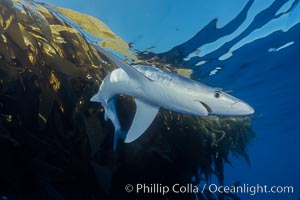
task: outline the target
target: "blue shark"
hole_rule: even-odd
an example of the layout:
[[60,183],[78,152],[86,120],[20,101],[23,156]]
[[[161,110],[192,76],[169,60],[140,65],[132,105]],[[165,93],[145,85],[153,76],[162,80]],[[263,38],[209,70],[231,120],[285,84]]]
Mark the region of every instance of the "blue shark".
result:
[[[114,125],[115,131],[115,136],[114,147],[115,149],[119,138],[125,138],[124,142],[128,143],[132,142],[141,136],[151,124],[159,111],[160,107],[181,113],[199,116],[217,115],[224,116],[233,116],[250,115],[254,113],[254,109],[249,104],[218,89],[206,85],[199,82],[172,72],[165,71],[154,66],[136,65],[130,65],[115,55],[96,45],[97,50],[113,63],[119,67],[107,75],[100,86],[98,92],[90,100],[94,102],[100,102],[104,108],[106,120],[110,119]],[[136,105],[136,112],[134,118],[130,127],[126,135],[121,129],[120,123],[117,115],[115,97],[119,94],[123,94],[134,97]]]

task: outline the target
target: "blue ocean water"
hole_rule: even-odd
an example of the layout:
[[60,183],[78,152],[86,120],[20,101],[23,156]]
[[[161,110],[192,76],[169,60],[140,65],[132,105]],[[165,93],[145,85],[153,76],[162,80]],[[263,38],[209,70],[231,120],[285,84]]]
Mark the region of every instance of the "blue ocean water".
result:
[[[294,190],[292,194],[258,194],[254,196],[247,194],[240,194],[242,199],[300,199],[300,159],[299,153],[300,133],[298,129],[300,101],[300,60],[300,5],[299,0],[271,0],[262,2],[257,0],[242,1],[238,3],[229,0],[225,6],[231,7],[235,12],[223,11],[219,15],[217,11],[211,13],[216,16],[211,19],[207,18],[208,12],[196,13],[197,6],[205,5],[206,10],[213,11],[216,5],[209,0],[198,2],[193,11],[190,5],[184,13],[193,12],[197,18],[187,18],[191,28],[185,31],[186,26],[170,27],[169,33],[161,26],[156,26],[158,21],[163,21],[167,18],[172,22],[185,17],[178,12],[179,18],[169,17],[166,12],[172,13],[172,4],[183,4],[183,1],[162,1],[161,6],[153,7],[148,7],[149,11],[147,21],[138,21],[144,26],[135,26],[131,24],[125,23],[126,19],[133,21],[138,19],[142,12],[129,12],[126,7],[122,7],[124,11],[123,16],[110,16],[115,14],[110,10],[103,14],[95,8],[85,7],[85,13],[96,15],[102,19],[128,41],[133,39],[136,48],[142,51],[144,46],[151,44],[158,47],[152,50],[160,57],[175,65],[193,70],[192,78],[213,86],[220,87],[232,91],[232,94],[246,101],[256,109],[252,125],[257,137],[249,146],[249,154],[251,162],[250,168],[244,160],[233,158],[233,167],[226,166],[225,177],[225,184],[232,185],[235,181],[239,180],[241,184],[276,186],[293,186]],[[119,1],[102,1],[104,9]],[[159,39],[160,35],[170,42],[162,46],[158,46],[164,41]],[[146,10],[148,4],[140,0],[139,6]],[[64,7],[72,7],[71,3],[66,1]],[[225,23],[222,19],[228,15],[230,15]],[[133,5],[135,1],[128,1],[129,5]],[[150,31],[145,26],[153,26]],[[197,1],[191,1],[191,5]],[[185,32],[194,33],[189,35]],[[134,29],[145,29],[142,31]],[[118,17],[123,19],[118,21]]]
[[[208,84],[232,90],[234,95],[249,102],[256,110],[253,122],[253,127],[257,136],[249,148],[251,163],[251,168],[237,159],[233,168],[228,167],[225,173],[225,181],[229,186],[239,179],[242,184],[276,186],[294,186],[293,194],[258,194],[254,196],[247,194],[239,195],[243,199],[298,199],[300,195],[299,171],[300,167],[299,147],[300,137],[297,127],[300,120],[298,113],[300,106],[300,87],[299,83],[300,67],[299,57],[300,49],[300,32],[299,1],[273,1],[270,6],[257,13],[253,20],[237,34],[235,33],[247,19],[247,14],[254,1],[249,1],[237,16],[223,27],[217,28],[216,20],[211,21],[198,32],[193,38],[165,53],[164,55],[176,52],[178,56],[178,62],[187,66],[192,66],[194,79],[198,79]],[[202,52],[200,50],[214,46],[213,50]],[[179,59],[185,58],[184,63]]]
[[[247,14],[254,1],[249,1],[237,16],[221,28],[217,28],[216,20],[211,21],[196,34],[193,38],[165,53],[169,55],[175,52],[179,55],[178,62],[187,66],[192,66],[194,79],[198,79],[208,84],[232,90],[234,95],[246,100],[257,110],[252,124],[257,136],[249,148],[251,163],[251,168],[237,159],[233,168],[228,167],[225,173],[225,182],[231,186],[235,180],[240,180],[242,184],[276,186],[294,186],[293,194],[257,194],[253,196],[248,194],[240,195],[244,199],[296,199],[300,197],[299,168],[300,170],[299,148],[300,136],[297,128],[300,120],[298,113],[300,106],[300,89],[299,80],[300,74],[299,63],[300,43],[299,39],[300,31],[299,1],[282,1],[275,1],[268,7],[257,13],[252,22],[237,34],[231,37],[247,19]],[[200,51],[213,44],[218,47],[204,53]],[[215,43],[222,40],[220,45]],[[185,58],[184,63],[179,59]]]

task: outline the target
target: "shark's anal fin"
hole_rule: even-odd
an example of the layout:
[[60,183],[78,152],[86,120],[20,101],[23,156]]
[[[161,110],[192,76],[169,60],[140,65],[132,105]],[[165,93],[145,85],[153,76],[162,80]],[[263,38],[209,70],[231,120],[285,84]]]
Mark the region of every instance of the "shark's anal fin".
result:
[[135,100],[136,104],[136,112],[132,123],[127,134],[126,138],[124,142],[127,143],[132,142],[142,135],[151,124],[153,121],[159,110],[159,107],[156,107],[148,104],[136,98]]

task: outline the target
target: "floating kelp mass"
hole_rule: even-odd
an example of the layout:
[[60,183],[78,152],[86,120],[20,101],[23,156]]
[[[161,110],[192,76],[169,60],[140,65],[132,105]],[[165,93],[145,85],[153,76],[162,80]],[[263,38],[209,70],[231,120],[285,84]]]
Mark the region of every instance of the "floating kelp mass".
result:
[[[230,164],[229,158],[230,154],[243,157],[249,162],[246,149],[254,134],[251,129],[251,117],[207,117],[203,118],[180,114],[162,109],[149,129],[137,142],[129,144],[120,143],[116,152],[113,152],[113,124],[105,121],[101,105],[88,101],[97,91],[104,77],[117,67],[97,51],[94,45],[101,45],[118,52],[132,61],[153,64],[150,60],[140,60],[131,52],[127,43],[114,33],[100,20],[71,10],[33,1],[0,0],[0,160],[0,198],[17,199],[140,199],[148,198],[157,199],[196,199],[195,194],[176,194],[170,193],[163,196],[159,194],[142,194],[126,193],[124,185],[137,183],[171,185],[175,183],[196,185],[210,179],[211,175],[217,176],[219,184],[223,184],[224,177],[223,170],[224,163]],[[131,97],[118,96],[118,106],[120,121],[124,129],[128,128],[135,112],[135,107]],[[196,194],[198,199],[237,199],[231,193],[215,196],[207,191]],[[182,73],[189,77],[189,72],[167,66],[156,60],[156,64],[164,69]]]

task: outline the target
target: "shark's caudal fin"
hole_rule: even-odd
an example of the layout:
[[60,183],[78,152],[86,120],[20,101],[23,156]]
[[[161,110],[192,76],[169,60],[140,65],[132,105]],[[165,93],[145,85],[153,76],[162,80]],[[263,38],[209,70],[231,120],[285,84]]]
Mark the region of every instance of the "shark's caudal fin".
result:
[[127,143],[131,142],[135,140],[142,135],[145,131],[151,124],[157,114],[159,110],[159,107],[156,107],[148,104],[136,98],[135,100],[136,104],[136,112],[133,121],[129,130],[127,134],[126,138],[124,142]]
[[104,55],[111,61],[117,65],[117,66],[121,68],[127,73],[129,77],[138,80],[140,80],[142,84],[142,80],[143,81],[153,81],[150,79],[130,65],[128,64],[120,58],[113,54],[107,51],[101,47],[97,45],[94,45],[94,46],[98,51]]
[[121,131],[121,128],[119,120],[117,115],[116,106],[116,96],[115,96],[108,101],[106,105],[102,104],[104,108],[105,112],[104,117],[106,121],[109,119],[110,119],[114,126],[115,131],[114,140],[114,150],[115,152],[119,139],[124,139],[125,137],[125,133]]
[[119,130],[121,129],[116,130],[118,129],[115,129],[114,138],[114,144],[113,148],[115,152],[116,151],[118,143],[120,139],[123,140],[124,140],[126,136],[126,132],[124,131]]
[[126,133],[123,131],[121,131],[121,128],[119,120],[117,115],[116,106],[116,96],[112,98],[108,101],[106,105],[100,101],[98,94],[95,94],[90,100],[90,101],[97,102],[101,102],[104,108],[105,113],[104,114],[104,118],[106,122],[109,119],[113,123],[115,131],[114,132],[114,151],[116,151],[119,139],[125,139]]

